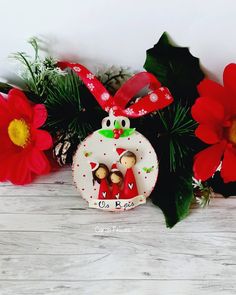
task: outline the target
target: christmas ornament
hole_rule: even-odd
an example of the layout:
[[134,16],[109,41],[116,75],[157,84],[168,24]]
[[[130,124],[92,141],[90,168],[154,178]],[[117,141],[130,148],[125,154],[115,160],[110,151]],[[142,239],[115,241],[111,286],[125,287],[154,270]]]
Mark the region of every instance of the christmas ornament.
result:
[[[89,136],[79,145],[74,157],[73,166],[74,181],[82,197],[88,201],[90,207],[95,208],[112,211],[128,210],[144,203],[154,188],[159,170],[157,157],[155,151],[147,139],[133,128],[130,128],[130,123],[128,117],[133,118],[142,116],[155,110],[161,109],[172,103],[173,99],[168,89],[160,85],[153,75],[145,72],[137,74],[128,80],[116,93],[113,98],[107,91],[94,75],[83,66],[79,64],[73,64],[66,62],[61,62],[57,64],[63,69],[69,67],[75,71],[92,93],[103,109],[109,112],[109,116],[103,119],[102,124],[102,129],[96,131]],[[149,86],[150,92],[128,107],[126,106],[136,93],[137,93],[146,86]]]
[[39,104],[31,106],[23,92],[17,89],[11,89],[6,100],[0,95],[0,136],[1,140],[0,151],[0,181],[10,181],[14,184],[26,184],[31,182],[32,178],[35,174],[39,175],[48,173],[50,170],[50,165],[43,151],[49,149],[52,144],[52,139],[49,133],[43,130],[37,129],[42,126],[46,120],[47,114],[45,106]]
[[[102,128],[89,136],[79,145],[74,157],[73,168],[74,181],[80,193],[89,203],[90,207],[100,208],[110,210],[125,210],[130,209],[140,204],[145,203],[146,197],[149,196],[156,182],[159,168],[156,154],[153,148],[147,139],[137,131],[133,130],[132,134],[117,138],[115,133],[113,138],[106,136],[106,132],[113,132],[114,126],[114,122],[119,122],[124,121],[129,124],[128,118],[111,115],[103,120]],[[90,168],[87,161],[99,163],[95,168],[95,173],[91,174]],[[101,191],[101,185],[99,179],[101,176],[100,174],[104,175],[106,182],[102,179],[103,191]],[[149,172],[145,171],[145,166],[149,166]],[[119,130],[126,130],[127,125]],[[124,154],[119,154],[121,150],[124,150]],[[131,168],[129,165],[135,165]],[[108,183],[110,186],[107,190]],[[103,200],[98,202],[98,199]]]

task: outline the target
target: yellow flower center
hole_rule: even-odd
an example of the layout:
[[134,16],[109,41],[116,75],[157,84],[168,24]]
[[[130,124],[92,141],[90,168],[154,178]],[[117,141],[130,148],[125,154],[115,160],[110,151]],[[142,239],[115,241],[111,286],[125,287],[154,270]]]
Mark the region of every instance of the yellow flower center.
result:
[[9,137],[14,144],[23,148],[26,146],[29,140],[30,136],[30,132],[29,127],[26,122],[22,119],[13,119],[8,126],[8,133]]
[[228,138],[231,143],[236,144],[236,120],[233,120],[230,127],[229,128],[227,134],[228,132]]

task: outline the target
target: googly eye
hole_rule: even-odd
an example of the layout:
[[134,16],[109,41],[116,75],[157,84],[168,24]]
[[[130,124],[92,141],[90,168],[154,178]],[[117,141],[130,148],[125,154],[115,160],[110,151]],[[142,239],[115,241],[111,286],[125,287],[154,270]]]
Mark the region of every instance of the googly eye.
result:
[[122,128],[129,128],[130,126],[130,122],[128,118],[124,117],[119,117],[119,122]]
[[126,127],[126,122],[123,118],[121,121],[121,125],[122,127]]
[[111,126],[111,122],[110,119],[107,119],[106,124],[107,127],[110,127]]
[[112,129],[113,127],[114,122],[112,118],[111,117],[107,117],[103,119],[102,124],[102,128],[107,129]]

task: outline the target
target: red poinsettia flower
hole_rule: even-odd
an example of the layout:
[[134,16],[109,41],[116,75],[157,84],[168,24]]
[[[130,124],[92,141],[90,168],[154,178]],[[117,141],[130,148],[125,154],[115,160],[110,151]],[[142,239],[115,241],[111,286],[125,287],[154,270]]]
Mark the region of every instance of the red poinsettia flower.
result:
[[14,184],[23,184],[30,183],[35,174],[39,175],[47,173],[50,171],[50,165],[43,151],[49,149],[52,144],[52,139],[49,133],[43,130],[39,130],[38,128],[43,125],[47,117],[47,112],[44,105],[38,104],[32,106],[27,99],[23,92],[17,89],[13,89],[9,92],[7,100],[0,96],[0,181],[10,181]]
[[192,116],[199,124],[195,132],[196,136],[204,142],[211,145],[211,146],[200,152],[195,156],[193,169],[195,178],[205,181],[213,175],[222,161],[221,175],[225,183],[233,181],[236,181],[236,64],[228,64],[224,70],[223,78],[224,86],[221,85],[213,81],[206,79],[199,84],[198,89],[200,96],[196,101],[192,108]]

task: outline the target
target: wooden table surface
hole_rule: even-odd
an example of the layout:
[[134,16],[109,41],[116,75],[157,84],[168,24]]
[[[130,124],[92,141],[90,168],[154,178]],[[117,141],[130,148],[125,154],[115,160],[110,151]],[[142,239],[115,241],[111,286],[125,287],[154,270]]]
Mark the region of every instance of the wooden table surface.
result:
[[87,208],[86,202],[79,197],[72,183],[71,172],[69,168],[65,168],[48,176],[41,177],[34,183],[28,186],[18,187],[7,184],[0,185],[0,295],[7,295],[43,295],[119,294],[184,295],[227,295],[236,294],[236,213],[235,209],[236,203],[234,198],[228,199],[218,198],[213,200],[210,206],[206,209],[193,208],[190,216],[172,229],[166,229],[162,212],[150,202],[146,204],[128,212],[113,213]]

